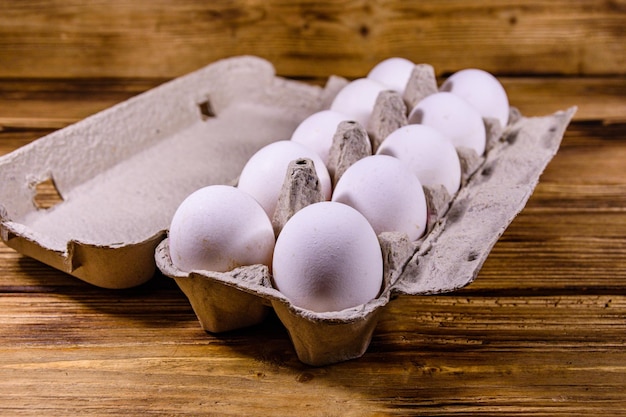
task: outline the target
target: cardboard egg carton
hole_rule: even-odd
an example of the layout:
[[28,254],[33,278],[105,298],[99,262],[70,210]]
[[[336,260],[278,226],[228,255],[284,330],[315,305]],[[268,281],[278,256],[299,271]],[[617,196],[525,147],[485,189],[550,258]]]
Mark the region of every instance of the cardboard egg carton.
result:
[[[451,200],[439,197],[437,190],[427,190],[432,212],[439,213],[431,222],[428,234],[418,242],[410,242],[400,234],[386,233],[379,236],[384,258],[384,284],[378,297],[363,305],[338,312],[316,313],[296,307],[273,287],[269,267],[262,265],[245,266],[226,273],[206,271],[183,272],[176,269],[169,258],[167,230],[177,206],[194,190],[212,184],[234,184],[245,163],[260,148],[276,140],[288,139],[299,123],[312,113],[326,108],[346,80],[331,76],[324,88],[277,77],[271,64],[257,57],[245,56],[223,60],[167,83],[49,135],[0,158],[0,236],[8,246],[92,284],[107,288],[130,288],[151,279],[157,269],[175,280],[189,299],[202,327],[209,332],[221,332],[258,324],[273,310],[285,326],[302,363],[323,365],[359,357],[366,351],[379,317],[385,306],[398,294],[432,294],[453,291],[472,282],[494,244],[528,200],[544,168],[554,156],[575,108],[536,118],[515,117],[501,135],[495,135],[484,158],[463,158],[466,176],[463,187]],[[52,182],[63,201],[47,210],[36,205],[38,183]]]

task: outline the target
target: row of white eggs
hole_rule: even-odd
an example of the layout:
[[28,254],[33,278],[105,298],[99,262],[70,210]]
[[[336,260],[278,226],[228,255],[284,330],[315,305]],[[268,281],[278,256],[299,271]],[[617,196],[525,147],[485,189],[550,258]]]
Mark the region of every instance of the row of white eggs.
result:
[[[368,302],[380,293],[383,277],[383,259],[377,235],[389,231],[406,233],[410,240],[418,240],[425,232],[428,213],[423,186],[443,186],[452,197],[461,185],[461,167],[456,148],[467,147],[482,155],[485,149],[486,136],[483,118],[496,118],[504,127],[508,119],[508,99],[499,81],[486,71],[471,69],[459,71],[448,78],[436,92],[421,100],[408,114],[409,125],[401,127],[385,138],[373,155],[361,159],[348,168],[334,185],[327,166],[330,149],[338,124],[344,121],[356,121],[366,128],[379,92],[387,90],[403,93],[415,64],[403,58],[392,58],[381,62],[364,78],[351,81],[338,93],[330,108],[311,115],[298,126],[291,139],[274,142],[255,153],[243,168],[237,187],[218,185],[202,188],[185,199],[174,215],[169,232],[170,255],[174,266],[183,271],[202,270],[226,272],[243,265],[264,264],[272,268],[273,285],[296,306],[317,312],[342,310]],[[308,205],[294,214],[276,237],[272,221],[289,163],[300,158],[313,160],[324,201]]]

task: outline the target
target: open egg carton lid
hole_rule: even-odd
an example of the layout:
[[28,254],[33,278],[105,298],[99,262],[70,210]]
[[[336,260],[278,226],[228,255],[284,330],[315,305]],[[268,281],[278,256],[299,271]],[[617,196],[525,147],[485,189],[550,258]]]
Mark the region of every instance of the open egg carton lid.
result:
[[[223,60],[164,84],[67,127],[54,132],[0,158],[0,217],[1,237],[10,247],[97,286],[109,288],[124,288],[136,286],[150,279],[155,273],[154,248],[165,236],[174,212],[188,194],[205,185],[233,183],[249,157],[261,147],[278,139],[288,138],[299,122],[325,104],[327,91],[322,88],[276,77],[273,66],[261,58],[246,56]],[[38,183],[54,183],[62,202],[47,210],[36,205]]]
[[[205,330],[217,333],[260,323],[273,308],[287,329],[301,362],[319,366],[359,357],[367,350],[380,313],[395,294],[430,294],[454,291],[473,281],[494,244],[527,202],[547,164],[557,152],[564,133],[574,113],[574,108],[543,117],[516,117],[495,140],[476,169],[451,202],[448,209],[418,246],[401,238],[380,236],[385,258],[385,281],[380,295],[369,303],[339,312],[317,313],[298,308],[273,288],[268,266],[260,265],[239,268],[227,273],[204,271],[183,272],[176,269],[169,258],[167,231],[175,210],[189,193],[211,184],[235,184],[244,165],[257,150],[274,141],[288,139],[300,122],[310,115],[327,107],[346,80],[331,76],[324,88],[277,77],[271,63],[256,57],[245,56],[226,59],[169,82],[68,127],[55,132],[0,158],[0,235],[8,246],[94,285],[109,288],[125,288],[138,285],[152,278],[157,266],[164,275],[174,278],[189,300]],[[45,210],[36,206],[37,183],[53,182],[63,202]]]

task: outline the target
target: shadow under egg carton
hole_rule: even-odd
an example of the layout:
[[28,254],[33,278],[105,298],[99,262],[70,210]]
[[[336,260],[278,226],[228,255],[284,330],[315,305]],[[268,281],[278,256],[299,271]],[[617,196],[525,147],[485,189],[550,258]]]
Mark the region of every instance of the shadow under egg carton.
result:
[[386,305],[398,294],[416,295],[450,292],[469,284],[475,278],[493,246],[517,214],[522,210],[533,191],[542,172],[558,149],[565,130],[575,112],[574,108],[545,117],[523,118],[516,109],[511,109],[511,123],[503,130],[486,120],[488,141],[486,154],[480,157],[472,150],[459,150],[463,173],[462,188],[452,197],[442,188],[424,188],[428,206],[429,217],[425,237],[412,243],[405,234],[389,232],[378,235],[383,256],[384,268],[383,287],[376,298],[365,304],[337,312],[313,312],[295,306],[273,286],[269,267],[262,265],[245,266],[225,273],[206,271],[183,272],[175,268],[169,256],[167,238],[158,247],[154,256],[158,267],[165,275],[174,278],[188,298],[203,328],[213,334],[261,323],[272,308],[286,328],[300,360],[308,365],[321,366],[361,357],[367,350],[380,315]]

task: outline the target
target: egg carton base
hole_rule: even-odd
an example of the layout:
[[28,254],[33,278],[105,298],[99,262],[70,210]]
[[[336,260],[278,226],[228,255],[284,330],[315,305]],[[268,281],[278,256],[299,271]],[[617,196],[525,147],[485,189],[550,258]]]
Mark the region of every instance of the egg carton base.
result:
[[299,308],[272,287],[271,277],[268,266],[255,265],[224,273],[205,271],[184,272],[176,269],[169,257],[166,239],[160,243],[155,254],[156,265],[166,275],[176,279],[187,295],[204,329],[210,332],[218,332],[260,323],[265,318],[268,306],[272,308],[287,330],[297,355],[303,363],[316,366],[326,365],[360,357],[366,352],[381,313],[386,305],[397,295],[437,294],[457,290],[472,282],[498,239],[525,205],[546,166],[557,152],[565,130],[576,110],[572,108],[549,116],[529,118],[520,117],[505,129],[501,136],[489,149],[483,161],[467,179],[465,184],[453,198],[447,210],[434,224],[426,237],[418,242],[409,242],[404,235],[397,233],[382,234],[379,239],[383,253],[385,275],[383,288],[377,298],[363,305],[337,312],[318,313]]

